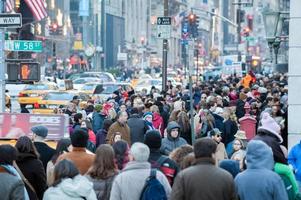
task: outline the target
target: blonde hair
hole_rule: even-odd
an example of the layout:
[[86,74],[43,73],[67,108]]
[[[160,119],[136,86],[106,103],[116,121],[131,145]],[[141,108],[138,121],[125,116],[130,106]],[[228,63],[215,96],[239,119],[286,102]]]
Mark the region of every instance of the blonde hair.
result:
[[159,113],[159,109],[157,105],[153,105],[150,107],[150,111],[154,113],[154,112]]

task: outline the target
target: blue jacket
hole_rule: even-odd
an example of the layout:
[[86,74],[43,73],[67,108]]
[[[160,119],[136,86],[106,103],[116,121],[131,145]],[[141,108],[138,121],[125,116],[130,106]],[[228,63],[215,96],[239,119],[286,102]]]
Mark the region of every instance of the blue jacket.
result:
[[103,128],[104,118],[105,120],[105,115],[102,114],[97,112],[94,112],[92,116],[92,124],[93,132],[96,133],[101,129]]
[[288,157],[288,163],[294,168],[296,179],[299,181],[301,181],[301,141],[300,143],[294,146],[293,147],[290,151]]
[[263,142],[258,140],[251,140],[248,145],[247,150],[246,158],[247,164],[247,169],[243,172],[237,175],[235,179],[236,189],[241,200],[252,200],[256,199],[273,200],[288,200],[286,189],[280,176],[273,171],[274,163],[273,157],[273,153],[270,147]]

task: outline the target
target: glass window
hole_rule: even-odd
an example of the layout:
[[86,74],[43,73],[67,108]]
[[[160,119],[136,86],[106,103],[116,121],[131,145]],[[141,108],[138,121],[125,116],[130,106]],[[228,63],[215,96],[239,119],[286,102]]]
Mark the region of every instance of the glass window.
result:
[[32,85],[27,85],[25,88],[25,90],[49,90],[49,86],[47,85],[39,84],[36,84]]

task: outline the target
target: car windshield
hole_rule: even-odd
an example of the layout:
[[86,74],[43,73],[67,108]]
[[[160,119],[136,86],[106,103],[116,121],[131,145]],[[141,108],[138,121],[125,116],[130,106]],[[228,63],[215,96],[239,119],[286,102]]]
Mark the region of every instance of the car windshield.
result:
[[112,84],[106,84],[104,85],[98,85],[95,89],[94,94],[111,94],[115,91],[118,90],[118,85]]
[[44,100],[62,100],[71,101],[73,98],[74,94],[66,93],[68,92],[63,93],[59,92],[61,93],[48,93],[44,98]]
[[49,90],[49,86],[47,85],[39,84],[35,84],[37,85],[27,85],[25,89],[26,90]]

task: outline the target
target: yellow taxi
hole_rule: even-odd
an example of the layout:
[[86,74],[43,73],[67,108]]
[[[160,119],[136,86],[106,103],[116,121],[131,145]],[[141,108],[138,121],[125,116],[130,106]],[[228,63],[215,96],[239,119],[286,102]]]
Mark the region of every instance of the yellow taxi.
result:
[[45,82],[47,83],[42,83],[30,84],[24,87],[26,88],[19,93],[18,100],[19,104],[22,105],[29,105],[27,104],[33,105],[43,98],[43,96],[47,94],[50,91],[54,90],[58,90],[58,86],[54,83],[50,82]]
[[97,85],[101,84],[99,83],[85,83],[87,84],[83,84],[85,85],[81,88],[80,93],[86,94],[90,96],[92,96],[96,87],[97,87]]
[[73,91],[55,91],[49,92],[41,99],[36,102],[32,111],[32,113],[37,114],[54,114],[61,109],[65,108],[69,103],[73,100],[74,96],[78,96],[80,101],[80,108],[83,108],[89,98],[89,96],[85,94],[78,93],[78,91],[77,91],[71,90]]

